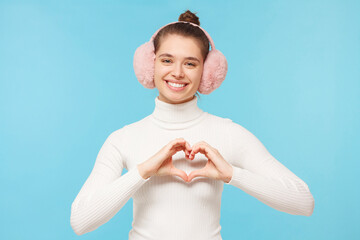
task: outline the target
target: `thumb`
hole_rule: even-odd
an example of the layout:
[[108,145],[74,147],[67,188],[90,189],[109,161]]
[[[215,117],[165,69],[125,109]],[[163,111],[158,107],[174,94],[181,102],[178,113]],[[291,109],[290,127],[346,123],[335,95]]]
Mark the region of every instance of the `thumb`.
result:
[[174,175],[175,175],[181,178],[186,182],[188,182],[188,175],[183,171],[174,167],[173,169],[172,167],[171,174]]
[[198,177],[204,177],[208,176],[206,174],[205,168],[197,170],[195,170],[190,173],[188,177],[188,182],[191,182],[193,178]]

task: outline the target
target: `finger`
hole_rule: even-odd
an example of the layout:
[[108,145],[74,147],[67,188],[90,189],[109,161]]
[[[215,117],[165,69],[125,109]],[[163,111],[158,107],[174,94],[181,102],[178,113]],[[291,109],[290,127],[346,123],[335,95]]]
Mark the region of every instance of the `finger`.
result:
[[187,142],[186,141],[185,148],[185,156],[188,160],[189,158],[190,160],[189,155],[192,149],[189,143]]
[[170,142],[169,146],[170,148],[169,150],[173,152],[174,153],[175,153],[181,150],[185,149],[185,147],[186,141],[184,139],[180,138],[179,138],[177,139],[176,139]]
[[184,151],[185,149],[191,151],[191,148],[189,144],[185,139],[181,138],[177,139],[174,143],[173,141],[173,146],[182,148]]
[[225,161],[225,160],[218,150],[207,144],[201,144],[203,145],[198,145],[194,150],[194,155],[199,152],[203,154],[217,167],[219,167],[223,165]]
[[180,142],[185,142],[185,139],[183,138],[178,138],[171,140],[169,143],[169,145],[173,146],[179,143]]
[[188,182],[189,182],[193,181],[191,180],[197,177],[207,177],[207,176],[205,168],[203,168],[201,169],[192,171],[188,176]]
[[207,145],[201,144],[199,144],[193,147],[191,152],[190,154],[190,158],[194,158],[195,155],[200,152],[201,153],[206,155],[206,157],[208,157],[209,147]]
[[185,153],[185,158],[189,160],[191,160],[193,159],[190,159],[189,154],[190,153]]
[[190,144],[185,140],[182,138],[178,138],[180,139],[174,139],[176,140],[172,143],[174,144],[172,149],[173,153],[174,154],[179,151],[183,150],[184,151],[186,156],[185,156],[187,159],[191,150]]
[[187,141],[186,143],[185,147],[186,145],[186,150],[189,152],[191,152],[192,149],[189,143]]

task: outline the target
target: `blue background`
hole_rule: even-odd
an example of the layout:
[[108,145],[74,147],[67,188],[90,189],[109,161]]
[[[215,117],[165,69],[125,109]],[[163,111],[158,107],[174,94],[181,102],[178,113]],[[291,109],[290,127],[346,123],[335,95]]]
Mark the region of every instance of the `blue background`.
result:
[[0,239],[127,239],[132,220],[132,199],[111,220],[94,231],[81,236],[75,235],[70,225],[70,206],[92,169],[98,152],[109,134],[125,125],[139,120],[152,113],[157,90],[144,89],[137,80],[132,67],[133,55],[137,47],[147,41],[158,28],[177,19],[180,14],[188,9],[198,14],[202,27],[210,33],[217,47],[227,58],[229,65],[227,77],[221,87],[209,95],[202,95],[198,103],[203,110],[216,115],[229,118],[251,131],[277,159],[307,183],[315,199],[315,208],[312,217],[296,216],[275,210],[233,186],[225,186],[222,200],[221,233],[224,240],[240,239],[354,239],[360,236],[358,222],[360,189],[358,185],[360,102],[360,1],[189,1],[0,1],[0,178],[1,190]]

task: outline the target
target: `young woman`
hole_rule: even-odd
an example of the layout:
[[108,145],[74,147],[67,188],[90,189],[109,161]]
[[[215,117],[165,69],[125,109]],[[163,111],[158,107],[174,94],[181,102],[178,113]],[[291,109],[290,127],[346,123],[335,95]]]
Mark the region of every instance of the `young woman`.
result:
[[[273,208],[290,214],[311,216],[314,206],[314,199],[306,183],[275,159],[255,136],[245,128],[229,119],[219,117],[203,111],[197,105],[197,92],[208,94],[218,87],[225,78],[227,67],[226,60],[222,53],[216,50],[210,36],[199,25],[198,17],[189,11],[180,15],[178,22],[167,24],[156,32],[149,41],[137,49],[134,58],[134,67],[137,78],[147,88],[158,88],[159,96],[155,98],[155,107],[152,114],[139,121],[117,130],[109,135],[99,152],[93,170],[71,206],[71,225],[76,234],[80,235],[94,230],[111,219],[125,204],[129,199],[133,198],[133,217],[132,228],[129,234],[129,240],[173,240],[177,239],[216,240],[221,239],[220,213],[221,197],[224,184],[231,185],[247,193]],[[128,169],[127,173],[122,175],[123,168]]]

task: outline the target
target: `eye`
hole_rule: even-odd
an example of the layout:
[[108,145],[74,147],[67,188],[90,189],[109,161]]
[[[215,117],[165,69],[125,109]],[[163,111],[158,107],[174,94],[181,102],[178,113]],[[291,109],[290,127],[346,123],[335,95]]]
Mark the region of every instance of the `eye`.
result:
[[192,67],[196,66],[196,64],[191,62],[190,62],[185,63],[189,66],[194,66]]
[[171,60],[169,59],[162,59],[161,62],[166,63],[171,63]]

